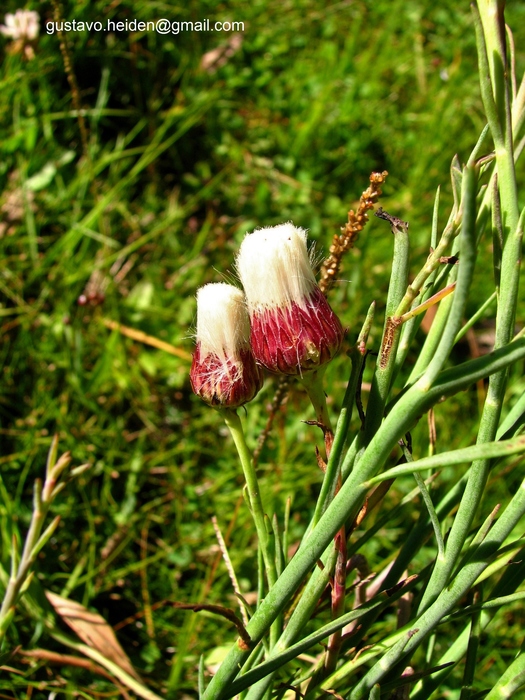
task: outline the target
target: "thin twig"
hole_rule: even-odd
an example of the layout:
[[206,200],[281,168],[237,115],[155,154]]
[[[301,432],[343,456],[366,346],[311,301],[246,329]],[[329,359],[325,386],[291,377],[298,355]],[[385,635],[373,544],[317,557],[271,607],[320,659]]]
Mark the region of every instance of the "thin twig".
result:
[[171,344],[143,332],[119,323],[111,319],[101,318],[102,322],[107,328],[117,331],[123,335],[137,341],[164,351],[185,360],[191,361],[191,354]]
[[55,22],[59,39],[61,53],[63,58],[64,68],[71,91],[73,106],[77,116],[82,145],[83,153],[86,159],[89,159],[88,139],[88,135],[83,113],[81,108],[79,88],[73,68],[69,49],[66,38],[62,30],[57,28],[62,26],[62,21],[61,10],[59,0],[53,0],[53,7]]
[[185,604],[174,601],[173,606],[179,609],[192,610],[193,612],[206,611],[224,617],[234,624],[239,634],[244,650],[250,649],[252,645],[252,641],[243,624],[233,610],[218,605],[198,604]]
[[[236,575],[227,549],[226,544],[218,523],[215,514],[212,518],[212,522],[218,542],[233,588],[239,599],[242,599],[242,595]],[[245,626],[247,626],[249,621],[246,610],[242,604],[240,604],[240,611]]]

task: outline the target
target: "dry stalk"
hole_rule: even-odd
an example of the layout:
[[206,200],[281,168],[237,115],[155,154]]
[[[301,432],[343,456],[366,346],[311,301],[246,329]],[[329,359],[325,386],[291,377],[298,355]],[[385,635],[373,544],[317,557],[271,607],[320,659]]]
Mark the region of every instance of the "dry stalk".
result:
[[[70,88],[71,92],[73,106],[76,112],[81,139],[84,157],[89,161],[88,134],[83,113],[81,109],[80,94],[76,77],[72,64],[70,51],[64,32],[58,29],[57,33],[59,38],[60,48],[64,64],[64,68]],[[53,5],[54,17],[57,27],[61,27],[62,17],[61,8],[58,0],[53,0]]]

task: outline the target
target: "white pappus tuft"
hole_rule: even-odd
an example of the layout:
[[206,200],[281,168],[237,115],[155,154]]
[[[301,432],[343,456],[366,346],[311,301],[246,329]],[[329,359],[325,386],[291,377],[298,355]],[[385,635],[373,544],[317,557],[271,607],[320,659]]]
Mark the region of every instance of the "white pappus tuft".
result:
[[250,341],[250,326],[245,297],[241,290],[226,283],[210,283],[199,289],[197,293],[197,304],[198,308],[196,338],[201,347],[201,351],[203,355],[213,354],[220,358],[238,358],[239,350],[248,348]]
[[316,285],[307,248],[307,232],[289,222],[277,226],[259,229],[246,236],[240,248],[236,263],[238,272],[245,291],[250,314],[266,309],[287,307],[294,302],[303,308]]

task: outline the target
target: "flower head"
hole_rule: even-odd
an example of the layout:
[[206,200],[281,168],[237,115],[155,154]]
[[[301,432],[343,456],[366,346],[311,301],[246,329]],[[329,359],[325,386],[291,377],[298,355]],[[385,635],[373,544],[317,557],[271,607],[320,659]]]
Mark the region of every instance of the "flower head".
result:
[[341,324],[318,287],[311,266],[306,245],[306,231],[289,223],[278,226],[260,229],[246,236],[241,246],[237,261],[237,267],[245,292],[250,316],[252,348],[257,361],[272,371],[292,375],[301,375],[305,372],[317,369],[332,359],[340,348],[344,333]]
[[236,408],[253,399],[262,386],[263,380],[262,371],[257,365],[250,346],[250,325],[244,295],[240,289],[224,283],[214,283],[203,286],[197,293],[197,342],[190,372],[190,379],[193,391],[211,406]]
[[27,59],[34,58],[34,51],[31,43],[35,41],[39,32],[39,14],[35,11],[17,9],[15,13],[9,13],[5,15],[5,25],[0,25],[0,33],[12,39],[13,43],[9,49],[11,53],[18,53],[23,52]]

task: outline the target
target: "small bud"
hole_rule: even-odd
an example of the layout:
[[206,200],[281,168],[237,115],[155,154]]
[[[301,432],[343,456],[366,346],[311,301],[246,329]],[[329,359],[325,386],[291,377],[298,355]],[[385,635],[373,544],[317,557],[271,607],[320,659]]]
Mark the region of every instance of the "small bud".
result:
[[207,284],[197,291],[197,320],[196,347],[190,372],[190,380],[193,391],[211,406],[235,408],[241,406],[254,398],[262,386],[263,380],[262,371],[257,365],[250,346],[250,324],[244,296],[241,290],[225,283]]
[[237,260],[237,267],[245,292],[250,316],[252,348],[257,361],[272,371],[289,375],[301,375],[310,370],[315,370],[330,361],[340,349],[344,333],[341,324],[318,287],[311,267],[306,244],[306,231],[287,223],[278,226],[261,229],[247,235],[242,243]]

